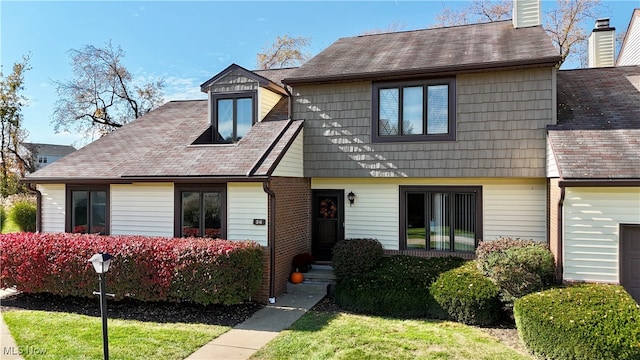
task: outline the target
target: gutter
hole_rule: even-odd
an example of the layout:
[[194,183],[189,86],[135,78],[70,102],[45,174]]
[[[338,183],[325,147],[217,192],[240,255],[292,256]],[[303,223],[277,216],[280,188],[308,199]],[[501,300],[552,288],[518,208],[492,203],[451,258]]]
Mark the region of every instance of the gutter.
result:
[[42,202],[42,193],[31,183],[27,183],[27,187],[28,191],[35,194],[36,196],[36,232],[40,234],[42,227],[42,218],[41,214]]
[[274,191],[270,187],[270,181],[265,181],[263,184],[263,190],[268,194],[269,200],[268,208],[270,209],[268,217],[269,217],[268,230],[268,245],[270,250],[269,259],[270,264],[269,279],[269,303],[273,305],[276,301],[275,292],[275,276],[276,278],[275,261],[276,258],[275,253],[275,215],[276,211],[275,207],[276,203],[276,196]]
[[557,263],[557,273],[558,279],[561,283],[563,280],[563,255],[564,251],[563,244],[563,208],[565,197],[566,188],[560,185],[560,198],[558,203],[557,226],[557,240],[558,244]]

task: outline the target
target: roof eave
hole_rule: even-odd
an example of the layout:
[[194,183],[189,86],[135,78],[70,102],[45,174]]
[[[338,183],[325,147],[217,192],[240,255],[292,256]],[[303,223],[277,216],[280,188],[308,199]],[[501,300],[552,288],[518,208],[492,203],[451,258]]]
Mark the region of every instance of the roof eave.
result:
[[558,183],[558,187],[640,187],[640,178],[609,178],[605,179],[603,178],[595,179],[573,178],[567,179],[561,179]]
[[257,182],[267,180],[268,176],[225,175],[217,176],[208,175],[196,176],[153,176],[135,175],[133,176],[126,176],[110,178],[56,178],[52,177],[32,178],[24,178],[20,180],[21,183],[30,184],[113,184],[128,184],[144,182],[156,183],[165,182],[179,183],[184,184],[207,183],[244,182]]
[[432,75],[445,76],[463,72],[470,72],[527,68],[536,67],[548,67],[557,66],[561,60],[561,56],[553,56],[544,58],[485,63],[457,65],[419,69],[414,69],[394,71],[387,71],[323,76],[309,77],[287,78],[283,79],[283,83],[288,85],[337,82],[345,81],[372,80],[383,78],[405,78],[417,76],[428,76]]

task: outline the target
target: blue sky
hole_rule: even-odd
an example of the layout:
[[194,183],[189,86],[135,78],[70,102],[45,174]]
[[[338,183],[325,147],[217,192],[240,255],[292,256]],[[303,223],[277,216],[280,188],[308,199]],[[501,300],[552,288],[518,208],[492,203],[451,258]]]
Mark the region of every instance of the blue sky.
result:
[[[464,1],[325,1],[321,2],[281,1],[238,2],[220,1],[68,1],[14,1],[0,0],[0,59],[4,73],[10,72],[13,63],[30,53],[32,69],[25,74],[25,94],[30,102],[23,109],[25,129],[30,133],[28,141],[35,142],[81,146],[85,143],[78,134],[55,134],[50,120],[57,97],[53,80],[64,81],[72,79],[69,49],[77,49],[87,44],[101,46],[110,40],[126,52],[123,62],[136,78],[143,80],[164,78],[166,83],[165,100],[204,98],[198,86],[232,63],[251,69],[255,68],[257,53],[272,43],[278,35],[302,36],[311,38],[310,53],[316,54],[339,38],[357,35],[367,30],[386,28],[391,24],[401,24],[403,30],[425,28],[434,23],[436,15],[445,7],[457,8],[466,5]],[[602,0],[602,17],[609,17],[617,32],[626,29],[634,8],[640,8],[640,0]],[[555,1],[542,1],[543,12],[554,6]]]

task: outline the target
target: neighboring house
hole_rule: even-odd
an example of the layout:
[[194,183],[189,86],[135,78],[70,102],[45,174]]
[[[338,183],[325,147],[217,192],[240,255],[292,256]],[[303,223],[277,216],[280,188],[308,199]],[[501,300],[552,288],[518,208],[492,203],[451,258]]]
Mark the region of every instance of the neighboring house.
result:
[[[640,66],[614,66],[610,66],[557,72],[558,124],[549,127],[548,136],[549,155],[548,174],[550,181],[550,218],[551,230],[550,245],[556,256],[560,277],[566,281],[578,281],[620,283],[640,302]],[[640,24],[633,19],[625,40],[625,53],[628,58],[640,59],[640,47],[632,50],[631,43],[640,44],[640,32],[635,31]],[[606,25],[594,30],[599,40],[606,38],[613,42],[614,30]],[[595,55],[606,64],[613,64],[613,54],[606,45],[603,52]],[[640,14],[636,8],[634,18]],[[589,46],[596,50],[598,46]]]
[[633,13],[624,38],[615,66],[640,65],[640,8],[636,8]]
[[331,250],[337,241],[350,238],[378,238],[388,254],[473,257],[478,242],[505,236],[528,238],[547,243],[557,227],[550,228],[547,169],[547,127],[558,125],[557,93],[561,79],[557,69],[560,58],[540,24],[539,1],[517,1],[513,21],[342,38],[297,69],[251,71],[233,64],[200,86],[209,99],[168,103],[25,179],[40,191],[39,230],[49,232],[69,231],[170,236],[211,236],[234,240],[253,239],[265,247],[265,284],[258,299],[274,298],[285,291],[293,255],[309,251],[320,261],[331,261]]
[[32,143],[25,143],[24,146],[32,153],[35,165],[36,170],[40,169],[47,165],[52,163],[73,152],[77,150],[73,146],[52,144]]

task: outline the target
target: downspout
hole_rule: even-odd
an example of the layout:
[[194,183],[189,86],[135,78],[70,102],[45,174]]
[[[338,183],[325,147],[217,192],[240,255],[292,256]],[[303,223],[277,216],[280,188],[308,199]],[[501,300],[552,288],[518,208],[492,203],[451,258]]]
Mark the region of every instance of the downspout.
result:
[[285,90],[289,97],[288,106],[288,119],[290,120],[292,119],[293,105],[293,96],[291,92],[290,92],[288,88],[289,86],[285,84],[284,87]]
[[270,250],[269,257],[270,264],[269,281],[269,303],[273,305],[276,301],[275,292],[275,276],[276,278],[275,261],[276,256],[275,249],[275,212],[276,198],[275,193],[269,186],[269,180],[263,182],[263,191],[269,195],[269,202],[268,209],[270,207],[268,225],[268,245]]
[[27,188],[29,192],[35,193],[36,197],[36,231],[37,233],[41,232],[42,224],[41,214],[42,202],[42,195],[40,191],[34,186],[35,187],[32,187],[32,183],[27,183]]
[[563,208],[565,197],[565,187],[560,186],[560,198],[558,204],[557,227],[557,242],[558,250],[557,257],[558,263],[557,267],[558,279],[561,283],[563,280],[563,254],[564,250],[563,245]]

